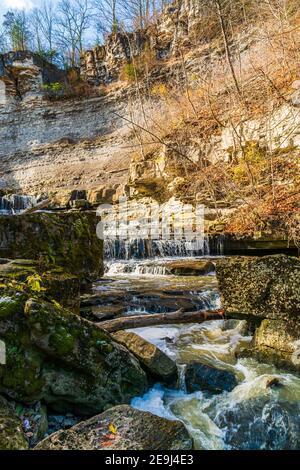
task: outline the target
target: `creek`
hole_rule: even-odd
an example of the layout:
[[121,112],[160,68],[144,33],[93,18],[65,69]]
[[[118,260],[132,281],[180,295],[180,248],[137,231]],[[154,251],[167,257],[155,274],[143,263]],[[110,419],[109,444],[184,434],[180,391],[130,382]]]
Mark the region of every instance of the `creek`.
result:
[[[245,321],[227,320],[215,320],[199,324],[154,326],[132,330],[159,348],[176,361],[179,373],[179,385],[175,387],[167,387],[161,383],[155,383],[143,396],[135,397],[131,403],[133,407],[174,420],[181,420],[194,438],[196,449],[300,449],[300,425],[299,418],[300,378],[274,366],[260,363],[253,358],[243,357],[238,353],[250,347],[251,336]],[[174,261],[175,257],[160,257],[148,259],[141,259],[137,256],[130,259],[108,259],[105,277],[95,285],[95,291],[101,293],[104,308],[119,308],[123,315],[141,314],[149,315],[153,313],[173,311],[181,307],[190,310],[213,309],[221,307],[216,277],[213,271],[204,275],[181,276],[168,274],[168,264]],[[198,362],[232,372],[239,383],[231,390],[217,394],[200,389],[192,393],[187,393],[185,373],[186,367],[190,362]],[[183,257],[175,259],[188,264],[190,258]]]

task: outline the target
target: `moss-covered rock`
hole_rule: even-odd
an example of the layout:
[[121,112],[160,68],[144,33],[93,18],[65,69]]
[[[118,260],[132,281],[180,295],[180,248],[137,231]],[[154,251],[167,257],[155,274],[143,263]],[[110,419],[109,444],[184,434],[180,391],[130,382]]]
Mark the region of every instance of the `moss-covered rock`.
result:
[[80,310],[80,279],[75,275],[64,272],[62,268],[56,267],[46,267],[33,260],[5,260],[5,263],[0,264],[0,295],[5,296],[11,293],[22,293],[30,296],[34,295],[50,301],[56,301],[62,306],[71,310],[78,314]]
[[171,421],[167,419],[159,417],[147,412],[137,410],[129,406],[123,405],[109,409],[103,413],[88,420],[80,423],[65,431],[59,431],[53,434],[42,441],[34,448],[37,450],[149,450],[153,451],[158,450],[189,450],[193,449],[193,442],[188,433],[184,425],[179,421]]
[[0,450],[27,450],[29,447],[29,445],[22,427],[22,423],[16,414],[14,410],[4,398],[0,395]]
[[0,257],[13,259],[18,258],[39,260],[42,264],[51,265],[56,265],[81,278],[95,279],[101,276],[103,272],[103,243],[96,235],[97,216],[93,212],[75,212],[47,213],[37,213],[14,216],[1,216],[0,221]]
[[300,320],[300,263],[299,259],[283,255],[275,255],[258,258],[234,258],[222,260],[217,263],[217,277],[223,306],[228,315],[236,317],[251,317],[258,320],[265,319]]
[[26,300],[23,294],[13,298],[4,298],[0,304],[0,339],[4,341],[6,346],[6,364],[0,367],[0,390],[15,400],[29,404],[42,399],[58,411],[73,411],[77,414],[91,415],[115,404],[128,402],[132,397],[145,391],[147,386],[147,379],[137,360],[127,349],[116,343],[110,335],[95,325],[60,307],[37,299]]

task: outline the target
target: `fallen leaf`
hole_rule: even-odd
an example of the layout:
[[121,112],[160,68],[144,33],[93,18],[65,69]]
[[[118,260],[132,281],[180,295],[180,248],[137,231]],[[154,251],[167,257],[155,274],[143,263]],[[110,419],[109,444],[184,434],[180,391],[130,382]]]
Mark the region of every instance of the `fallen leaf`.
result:
[[108,428],[111,433],[113,434],[117,434],[117,428],[112,424],[114,423],[109,423],[109,424]]

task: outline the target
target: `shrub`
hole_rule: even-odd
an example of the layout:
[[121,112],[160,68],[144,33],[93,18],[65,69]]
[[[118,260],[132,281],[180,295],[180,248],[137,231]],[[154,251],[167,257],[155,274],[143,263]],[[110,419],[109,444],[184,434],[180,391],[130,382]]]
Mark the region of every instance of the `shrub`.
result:
[[42,90],[45,91],[49,98],[56,98],[63,95],[64,93],[64,87],[62,83],[58,82],[53,82],[51,83],[42,85]]

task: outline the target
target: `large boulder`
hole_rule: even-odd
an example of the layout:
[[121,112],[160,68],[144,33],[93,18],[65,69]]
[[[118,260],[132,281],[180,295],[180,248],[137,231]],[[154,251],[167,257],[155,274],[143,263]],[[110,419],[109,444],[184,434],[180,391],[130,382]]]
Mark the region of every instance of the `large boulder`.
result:
[[37,450],[149,450],[153,451],[160,450],[191,450],[193,447],[193,442],[188,433],[184,425],[179,421],[171,421],[167,419],[156,416],[148,412],[140,411],[126,405],[121,405],[110,409],[99,415],[80,423],[65,431],[59,431],[51,435],[39,443],[35,448]]
[[276,255],[257,258],[236,258],[223,260],[217,263],[217,275],[223,306],[228,317],[245,318],[256,324],[256,328],[252,347],[245,354],[254,356],[260,360],[277,364],[296,371],[300,370],[300,263],[299,259],[282,255]]
[[81,278],[96,279],[102,276],[103,270],[103,242],[96,236],[96,228],[98,220],[95,213],[90,212],[86,213],[78,212],[69,213],[65,212],[59,213],[51,212],[20,215],[16,216],[0,216],[0,257],[13,259],[18,258],[34,259],[47,265],[55,265]]
[[9,404],[6,399],[0,396],[0,450],[25,450],[29,448],[29,445],[22,427],[22,421],[19,419],[14,410]]
[[144,392],[147,387],[147,379],[136,358],[125,348],[115,342],[111,336],[92,323],[56,305],[39,300],[32,299],[26,301],[23,294],[19,294],[14,297],[0,297],[0,339],[4,341],[6,346],[6,364],[0,367],[0,391],[13,399],[29,404],[41,399],[57,411],[72,411],[76,414],[92,415],[116,404],[129,402],[131,398]]
[[112,334],[113,338],[118,342],[123,345],[137,357],[140,362],[149,373],[155,377],[167,382],[173,381],[177,379],[177,368],[176,363],[157,347],[133,332],[123,331],[119,331]]
[[296,372],[300,372],[300,322],[277,320],[269,320],[267,319],[262,321],[261,325],[256,329],[254,337],[252,353],[254,355],[261,361],[273,363],[280,367],[284,367]]
[[291,257],[284,255],[275,255],[258,258],[234,258],[222,260],[217,263],[217,277],[223,306],[227,314],[231,316],[244,318],[249,317],[259,320],[267,318],[274,319],[288,320],[293,319],[298,320],[300,315],[300,261],[296,258]]
[[232,390],[236,387],[238,383],[236,377],[232,372],[225,370],[218,369],[214,367],[205,364],[194,362],[187,365],[185,372],[185,380],[186,388],[188,392],[193,392],[201,390],[209,391],[215,393],[221,393],[224,391],[230,392]]

